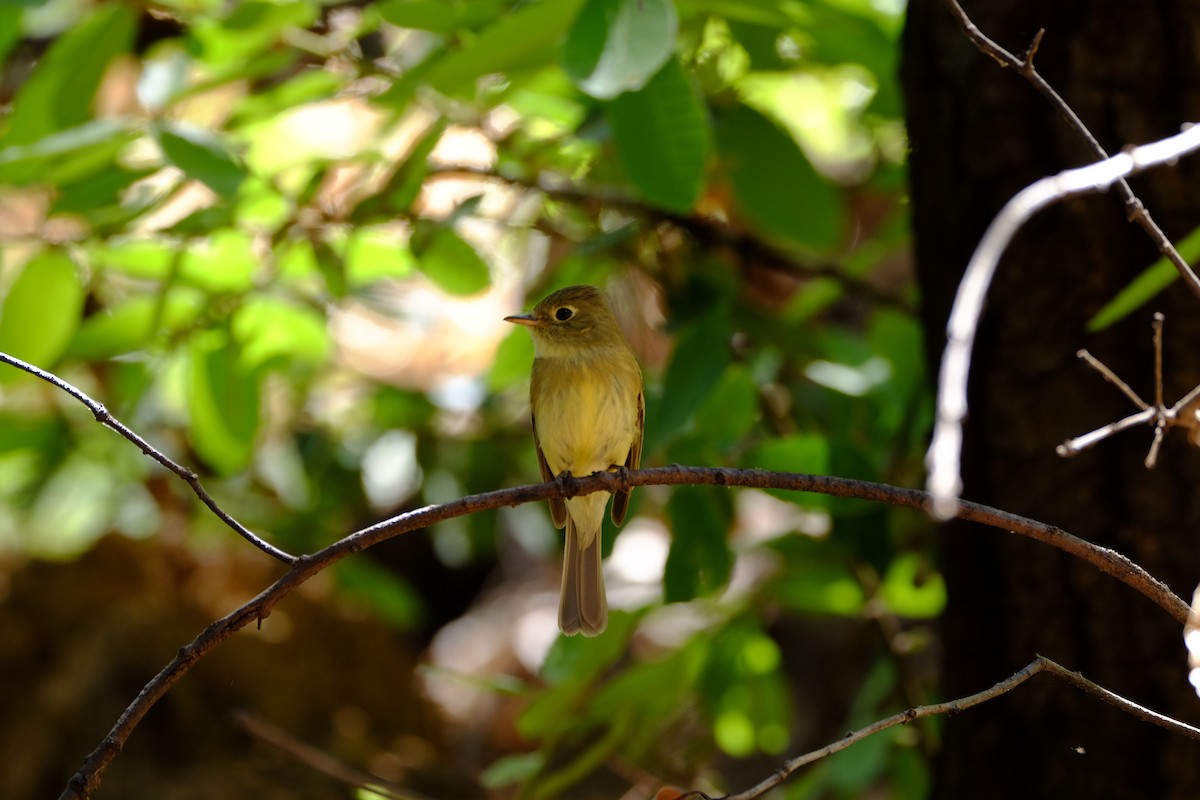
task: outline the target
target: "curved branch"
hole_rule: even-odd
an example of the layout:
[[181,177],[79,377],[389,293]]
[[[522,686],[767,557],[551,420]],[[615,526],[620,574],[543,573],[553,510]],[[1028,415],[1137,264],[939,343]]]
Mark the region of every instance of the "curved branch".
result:
[[[1001,66],[1013,69],[1025,77],[1036,90],[1044,96],[1098,158],[1106,159],[1110,156],[1074,111],[1050,84],[1038,72],[1032,62],[1045,30],[1039,30],[1023,59],[1008,51],[983,33],[968,16],[956,0],[947,0],[947,4],[965,34],[979,50],[995,59]],[[1173,264],[1194,294],[1200,297],[1200,279],[1153,219],[1142,201],[1134,193],[1125,179],[1121,178],[1114,183],[1125,204],[1130,220],[1137,222],[1154,242],[1161,254]]]
[[76,399],[88,408],[98,422],[114,431],[138,447],[142,452],[179,477],[190,486],[198,498],[224,523],[257,548],[283,563],[290,565],[295,563],[296,557],[270,544],[253,533],[221,508],[205,489],[194,471],[177,463],[151,445],[135,432],[111,414],[106,407],[73,385],[59,377],[11,355],[0,352],[0,361],[37,377],[55,386]]
[[1166,139],[1132,148],[1112,157],[1085,167],[1070,169],[1037,181],[1019,192],[1002,208],[987,228],[968,264],[952,305],[938,382],[935,427],[926,460],[929,473],[927,487],[933,499],[933,514],[941,520],[954,516],[961,489],[960,462],[963,434],[962,423],[967,411],[967,381],[973,344],[985,297],[1000,258],[1017,232],[1034,214],[1055,203],[1074,196],[1106,189],[1118,180],[1153,167],[1172,163],[1182,156],[1200,148],[1200,128],[1199,124]]
[[957,713],[1010,692],[1033,676],[1041,672],[1056,676],[1094,695],[1134,717],[1190,738],[1200,740],[1200,729],[1148,709],[1108,690],[1043,656],[1037,656],[1033,661],[1017,672],[986,690],[956,700],[911,708],[849,733],[838,741],[790,760],[769,777],[746,791],[724,797],[720,800],[754,800],[787,780],[802,767],[840,751],[882,730],[929,716]]
[[[413,510],[358,531],[313,554],[296,558],[289,572],[239,608],[210,624],[149,682],[119,717],[113,728],[67,784],[59,800],[81,800],[96,790],[106,769],[150,708],[200,659],[243,627],[267,617],[274,606],[302,583],[343,558],[401,534],[459,516],[561,496],[566,497],[647,485],[706,485],[769,488],[812,492],[928,510],[932,501],[924,492],[851,479],[756,470],[675,466],[592,475],[487,492]],[[1114,551],[1096,546],[1054,527],[980,504],[963,502],[958,517],[1033,538],[1081,558],[1151,599],[1182,624],[1188,619],[1189,605],[1140,567]]]

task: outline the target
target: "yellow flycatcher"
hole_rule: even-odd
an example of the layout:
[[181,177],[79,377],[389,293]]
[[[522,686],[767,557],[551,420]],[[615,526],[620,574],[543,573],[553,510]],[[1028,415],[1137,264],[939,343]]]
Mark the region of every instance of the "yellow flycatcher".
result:
[[[573,286],[554,292],[538,303],[530,314],[505,317],[506,321],[526,326],[532,335],[535,353],[531,383],[531,406],[535,444],[544,481],[563,474],[583,476],[622,465],[630,469],[639,468],[643,438],[644,410],[641,370],[601,290],[591,286]],[[567,528],[558,625],[564,634],[598,635],[607,625],[607,608],[601,564],[601,527],[608,496],[602,491],[574,498],[549,500],[554,526]],[[630,496],[628,490],[615,493],[611,513],[615,525],[624,521]]]

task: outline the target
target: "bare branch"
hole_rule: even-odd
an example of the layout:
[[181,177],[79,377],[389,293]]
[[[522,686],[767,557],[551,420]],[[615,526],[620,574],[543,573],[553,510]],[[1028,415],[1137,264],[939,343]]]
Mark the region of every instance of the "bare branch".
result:
[[[423,507],[365,528],[311,555],[296,558],[290,571],[243,606],[209,625],[171,660],[142,690],[120,716],[112,729],[70,780],[59,800],[81,800],[96,790],[105,771],[147,712],[196,662],[243,627],[267,617],[280,600],[309,579],[341,559],[396,536],[458,516],[530,502],[647,485],[708,485],[795,490],[862,499],[928,511],[932,501],[927,493],[852,479],[755,470],[675,466],[562,478],[547,483],[510,488],[461,498],[446,504]],[[960,502],[958,517],[1038,540],[1084,560],[1149,598],[1182,624],[1188,620],[1189,606],[1166,586],[1121,554],[1085,541],[1052,526],[975,503]]]
[[37,377],[55,386],[76,399],[90,410],[98,422],[114,431],[138,447],[142,452],[179,477],[190,486],[198,498],[224,523],[257,548],[283,563],[291,565],[297,561],[296,557],[270,544],[253,533],[221,508],[205,489],[194,471],[173,461],[112,415],[104,406],[76,387],[59,377],[13,356],[0,352],[0,361]]
[[[1140,409],[1145,410],[1151,408],[1125,381],[1118,376],[1106,365],[1085,349],[1081,349],[1075,354],[1103,376],[1105,380],[1112,384],[1124,394]],[[1161,406],[1161,397],[1158,402]]]
[[[1024,59],[1019,58],[985,35],[971,20],[956,0],[946,0],[948,7],[967,37],[980,51],[996,60],[1001,66],[1014,69],[1027,79],[1036,90],[1046,98],[1065,121],[1081,138],[1099,159],[1108,159],[1109,155],[1099,142],[1070,106],[1037,71],[1032,63],[1045,31],[1041,28],[1035,35]],[[1129,220],[1137,222],[1150,237],[1160,251],[1175,267],[1193,292],[1200,298],[1200,279],[1155,222],[1142,202],[1134,193],[1122,176],[1114,182],[1125,204]]]
[[1155,468],[1161,445],[1167,431],[1174,427],[1180,427],[1192,432],[1194,443],[1200,422],[1192,405],[1200,392],[1199,385],[1171,407],[1165,407],[1163,387],[1163,360],[1162,351],[1164,315],[1158,312],[1154,316],[1153,331],[1155,386],[1155,404],[1151,407],[1119,377],[1084,349],[1076,353],[1112,384],[1122,391],[1141,411],[1065,442],[1056,448],[1057,454],[1064,457],[1072,456],[1108,437],[1128,428],[1143,424],[1154,424],[1153,441],[1143,462],[1147,469]]
[[531,178],[503,174],[490,169],[463,165],[441,167],[430,172],[430,177],[471,177],[496,181],[537,191],[550,198],[577,204],[600,204],[660,223],[667,223],[686,233],[702,248],[727,248],[746,260],[753,261],[771,270],[800,278],[827,278],[841,285],[857,296],[879,305],[915,313],[914,304],[905,297],[883,291],[868,282],[849,273],[839,264],[796,255],[780,249],[756,236],[701,214],[680,214],[649,205],[626,194],[598,188],[585,188],[535,177]]
[[1031,677],[1041,672],[1053,675],[1072,684],[1139,719],[1194,739],[1200,739],[1200,729],[1148,709],[1124,698],[1088,680],[1077,672],[1071,671],[1044,657],[1039,656],[1019,671],[988,689],[956,700],[911,708],[849,733],[838,741],[790,760],[768,778],[746,791],[727,796],[721,800],[754,800],[787,780],[803,767],[849,747],[870,736],[883,730],[929,716],[958,713],[1011,692]]
[[421,796],[352,767],[329,753],[298,738],[289,732],[255,714],[243,710],[234,712],[233,719],[236,726],[249,735],[277,749],[302,765],[352,787],[365,789],[373,794],[393,800],[424,800]]
[[1118,180],[1156,166],[1172,163],[1182,156],[1200,148],[1200,126],[1193,126],[1174,136],[1127,150],[1110,158],[1085,167],[1070,169],[1040,180],[1020,191],[1003,207],[986,230],[967,267],[955,298],[947,328],[947,339],[939,375],[936,424],[926,461],[929,472],[927,487],[933,499],[933,513],[938,519],[953,517],[961,491],[960,460],[963,434],[962,423],[967,411],[967,381],[973,344],[987,290],[1001,256],[1017,231],[1033,215],[1052,204],[1074,196],[1106,189]]

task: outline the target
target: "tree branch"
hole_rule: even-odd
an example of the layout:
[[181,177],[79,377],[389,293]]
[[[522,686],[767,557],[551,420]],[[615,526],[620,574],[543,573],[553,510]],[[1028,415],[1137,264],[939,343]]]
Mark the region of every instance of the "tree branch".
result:
[[768,778],[744,792],[726,796],[721,800],[754,800],[787,780],[802,767],[845,749],[874,734],[900,724],[905,724],[929,716],[958,713],[1011,692],[1030,678],[1041,672],[1053,675],[1094,695],[1134,717],[1193,739],[1200,740],[1200,729],[1148,709],[1118,695],[1042,656],[1037,656],[1034,660],[1017,672],[986,690],[951,701],[911,708],[849,733],[838,741],[790,760]]
[[882,291],[868,282],[849,274],[837,264],[809,259],[803,261],[756,236],[700,214],[681,214],[654,207],[625,194],[599,189],[586,189],[566,184],[559,184],[539,178],[527,178],[503,174],[493,170],[463,165],[435,168],[429,172],[430,177],[470,177],[494,180],[536,191],[554,199],[577,204],[598,203],[608,207],[673,225],[686,233],[702,248],[727,248],[743,259],[758,262],[775,271],[801,278],[829,278],[856,294],[878,305],[915,313],[915,306],[905,298]]
[[[80,800],[89,796],[99,785],[104,772],[148,711],[196,662],[243,627],[266,618],[278,602],[303,583],[341,559],[396,536],[458,516],[536,501],[648,485],[707,485],[796,490],[886,503],[922,510],[930,509],[931,498],[923,492],[852,479],[755,470],[676,466],[593,475],[493,491],[461,498],[445,504],[423,507],[364,528],[311,555],[296,558],[290,571],[247,603],[206,627],[193,641],[185,646],[144,688],[120,716],[111,731],[85,761],[61,794],[60,800]],[[961,502],[958,517],[1036,539],[1083,559],[1149,598],[1182,624],[1188,620],[1189,606],[1139,566],[1114,551],[1091,544],[1055,527],[979,504]]]
[[[967,37],[982,52],[996,60],[1003,67],[1014,69],[1030,82],[1033,87],[1046,98],[1065,121],[1081,138],[1099,159],[1106,159],[1110,156],[1074,111],[1049,83],[1039,74],[1033,64],[1033,59],[1045,31],[1038,30],[1023,60],[1019,58],[982,33],[961,7],[956,0],[946,0],[948,7]],[[1130,220],[1137,222],[1150,237],[1160,251],[1175,267],[1194,294],[1200,297],[1200,279],[1153,219],[1143,203],[1134,193],[1124,178],[1119,178],[1115,185],[1123,200]]]
[[1154,167],[1175,162],[1178,158],[1200,148],[1200,126],[1193,126],[1174,136],[1127,150],[1118,155],[1085,167],[1066,170],[1035,182],[1019,192],[1002,208],[986,230],[968,264],[954,300],[947,326],[947,337],[939,377],[935,428],[926,460],[929,472],[927,487],[933,499],[933,513],[938,519],[953,517],[961,491],[960,460],[963,434],[962,423],[967,411],[967,381],[973,344],[985,296],[1001,256],[1020,227],[1035,214],[1054,203],[1078,195],[1106,189],[1120,179]]
[[0,361],[37,377],[55,386],[76,399],[90,410],[98,422],[114,431],[138,447],[142,452],[179,477],[190,486],[198,498],[224,523],[257,548],[285,564],[292,565],[296,562],[296,557],[270,544],[253,533],[221,508],[205,489],[194,471],[175,462],[151,445],[135,432],[111,414],[106,407],[70,383],[55,375],[13,356],[0,352]]

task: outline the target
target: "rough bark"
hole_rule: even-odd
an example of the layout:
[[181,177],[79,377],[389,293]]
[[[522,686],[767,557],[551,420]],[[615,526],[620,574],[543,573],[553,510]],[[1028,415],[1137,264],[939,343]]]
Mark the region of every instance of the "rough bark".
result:
[[[1128,555],[1187,598],[1200,577],[1200,452],[1175,433],[1152,472],[1141,465],[1151,437],[1148,430],[1129,431],[1072,460],[1058,458],[1055,444],[1134,411],[1124,398],[1074,358],[1077,348],[1089,348],[1148,399],[1153,399],[1150,323],[1153,310],[1166,312],[1166,394],[1169,403],[1200,380],[1200,302],[1179,284],[1110,331],[1088,335],[1084,322],[1158,254],[1140,229],[1128,222],[1116,192],[1069,202],[1044,213],[1020,234],[998,272],[975,351],[964,459],[965,496],[1045,521]],[[1093,160],[1078,138],[1023,78],[981,54],[962,35],[942,0],[911,0],[902,69],[910,132],[913,223],[930,356],[939,360],[948,310],[963,268],[991,216],[1021,187],[1045,175]],[[1002,534],[965,532],[952,524],[944,533],[944,568],[950,595],[945,621],[944,692],[951,697],[981,689],[1042,653],[1145,705],[1191,722],[1200,721],[1200,703],[1188,684],[1179,626],[1143,598],[1058,552]],[[1007,698],[947,721],[937,780],[939,797],[1191,798],[1200,796],[1200,745],[1146,726],[1054,681],[1039,679]],[[981,28],[1013,52],[1022,54],[1039,27],[1047,29],[1035,62],[1109,151],[1176,133],[1183,122],[1200,119],[1200,4],[1193,2],[979,2],[963,4]],[[1168,235],[1179,238],[1200,223],[1199,159],[1134,180],[1133,185]]]

